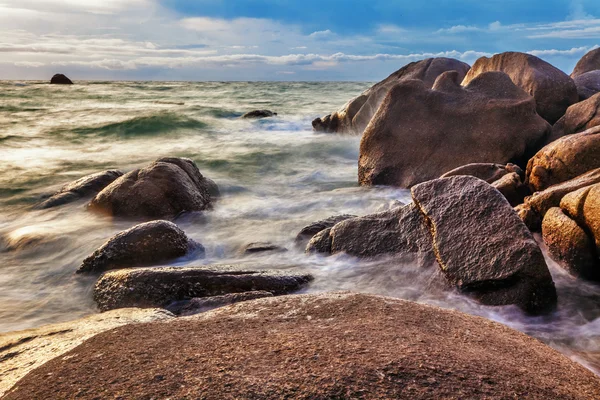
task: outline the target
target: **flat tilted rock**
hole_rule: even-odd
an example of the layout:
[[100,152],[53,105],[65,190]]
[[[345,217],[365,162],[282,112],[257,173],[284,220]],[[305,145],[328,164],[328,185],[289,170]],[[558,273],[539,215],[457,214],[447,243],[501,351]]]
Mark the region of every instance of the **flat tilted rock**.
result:
[[94,337],[68,353],[45,364],[23,378],[7,396],[7,400],[42,398],[63,399],[133,398],[138,399],[511,399],[556,399],[595,400],[600,392],[600,379],[591,372],[535,339],[495,322],[453,311],[401,300],[362,294],[332,293],[317,295],[282,296],[241,303],[198,315],[166,322],[121,327]]
[[[29,372],[45,363],[53,358],[58,357],[76,347],[86,340],[95,335],[122,325],[167,320],[175,317],[174,315],[164,310],[154,309],[121,309],[101,314],[96,314],[78,320],[49,325],[38,328],[15,332],[0,334],[0,396],[10,389],[15,383]],[[45,395],[36,398],[52,398]],[[28,397],[32,399],[37,397]]]
[[490,58],[486,57],[479,58],[468,72],[462,84],[467,85],[480,74],[492,71],[498,71],[506,73],[516,85],[535,98],[538,114],[552,124],[562,117],[569,106],[579,101],[579,96],[573,79],[557,68],[537,57],[530,54],[515,52],[497,54]]
[[183,230],[173,223],[168,221],[158,220],[137,225],[112,237],[92,254],[84,260],[77,273],[98,273],[113,269],[154,265],[179,258],[192,253],[199,257],[205,255],[203,246],[188,238]]
[[469,65],[458,60],[440,57],[432,58],[410,63],[393,73],[389,77],[373,86],[357,97],[351,100],[338,111],[324,117],[315,119],[312,124],[314,131],[362,134],[364,130],[391,88],[396,84],[403,81],[416,79],[422,81],[426,88],[431,88],[438,76],[447,71],[457,71],[461,81],[469,69]]
[[289,293],[297,290],[312,280],[312,276],[305,274],[286,273],[274,271],[260,270],[260,271],[236,268],[229,266],[216,265],[199,267],[165,267],[139,268],[111,271],[103,275],[98,281],[94,289],[94,298],[100,310],[104,311],[118,308],[133,307],[162,307],[172,302],[199,297],[206,297],[254,291],[267,291],[277,295]]
[[186,158],[174,158],[168,157],[158,159],[147,167],[129,172],[115,181],[99,193],[88,205],[91,210],[119,217],[147,219],[170,218],[187,211],[202,211],[210,208],[214,197],[218,195],[218,189],[215,183],[202,175],[193,161]]
[[585,131],[596,126],[600,125],[600,94],[597,94],[586,100],[570,106],[566,113],[552,128],[551,142],[564,136]]
[[579,60],[570,76],[574,78],[588,72],[596,70],[600,70],[600,48],[598,48],[588,52]]
[[428,89],[421,81],[412,80],[397,84],[389,93],[363,134],[360,146],[359,169],[359,184],[364,185],[389,185],[407,188],[419,183],[436,178],[456,168],[473,163],[491,163],[504,164],[518,161],[522,163],[535,153],[550,134],[551,126],[535,113],[536,101],[521,89],[514,85],[508,76],[501,72],[489,72],[479,75],[464,87],[460,85],[460,75],[454,72],[446,72],[438,77],[432,89]]
[[425,217],[433,237],[434,251],[446,279],[460,291],[471,295],[483,304],[494,305],[516,305],[530,313],[542,313],[553,309],[557,301],[555,287],[541,251],[530,232],[500,192],[482,180],[466,175],[433,180],[413,187],[411,191],[413,199]]
[[70,79],[63,74],[55,74],[51,79],[50,83],[53,84],[61,84],[72,85],[73,83]]
[[46,209],[66,204],[86,197],[95,195],[124,174],[122,172],[115,170],[108,170],[83,177],[62,187],[59,191],[35,207],[41,209]]

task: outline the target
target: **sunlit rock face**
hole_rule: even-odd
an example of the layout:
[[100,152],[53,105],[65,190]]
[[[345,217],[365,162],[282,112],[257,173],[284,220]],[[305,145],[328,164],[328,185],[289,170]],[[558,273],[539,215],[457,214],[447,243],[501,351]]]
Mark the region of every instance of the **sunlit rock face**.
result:
[[447,71],[457,71],[460,81],[465,76],[470,67],[466,63],[453,59],[439,57],[441,58],[433,58],[411,63],[392,74],[387,78],[368,89],[359,96],[351,100],[338,111],[324,117],[315,119],[312,124],[315,131],[322,132],[332,132],[356,134],[361,135],[369,122],[392,87],[398,83],[408,80],[415,79],[422,81],[425,87],[431,88],[438,76]]
[[585,131],[596,126],[600,125],[600,94],[597,94],[586,100],[582,101],[570,106],[563,117],[553,125],[552,132],[549,142],[556,140],[564,136]]
[[571,74],[571,78],[575,78],[591,71],[600,70],[600,48],[589,51],[579,60]]

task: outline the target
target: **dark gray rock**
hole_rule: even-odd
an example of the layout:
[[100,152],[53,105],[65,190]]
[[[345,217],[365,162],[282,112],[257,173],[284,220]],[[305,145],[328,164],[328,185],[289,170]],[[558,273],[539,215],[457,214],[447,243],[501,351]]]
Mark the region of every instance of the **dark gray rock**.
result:
[[199,244],[188,238],[184,232],[172,222],[159,220],[137,225],[130,229],[119,233],[111,238],[91,255],[84,260],[77,273],[98,273],[114,269],[154,265],[182,257],[192,253],[199,257],[204,256],[204,248]]
[[270,117],[277,116],[277,113],[275,113],[269,110],[254,110],[243,114],[241,118],[246,119],[255,119],[266,118]]
[[600,70],[593,70],[580,75],[574,78],[574,81],[576,85],[580,102],[590,98],[600,91]]
[[223,306],[256,299],[275,296],[271,292],[265,291],[250,291],[252,292],[235,293],[218,296],[215,296],[203,298],[193,298],[189,300],[176,302],[166,307],[171,312],[180,316],[187,316],[200,313]]
[[267,252],[284,252],[289,251],[285,248],[268,242],[255,242],[249,244],[245,246],[243,250],[243,254],[248,255]]
[[296,245],[300,247],[304,247],[308,241],[318,233],[328,228],[332,227],[336,224],[344,220],[357,217],[355,215],[343,214],[329,217],[323,220],[318,221],[304,227],[298,234],[295,239]]
[[108,170],[83,177],[62,187],[59,191],[35,207],[39,209],[46,209],[66,204],[86,197],[95,195],[124,174],[120,171],[116,170]]
[[538,314],[552,310],[557,304],[556,290],[542,253],[532,235],[500,192],[482,180],[467,176],[456,176],[426,182],[413,187],[411,191],[413,198],[426,220],[432,234],[434,251],[446,279],[460,291],[469,294],[482,303],[489,305],[506,305],[513,304],[532,314]]
[[69,78],[62,74],[55,74],[51,79],[50,83],[53,84],[61,84],[72,85],[73,83]]
[[202,267],[159,267],[126,269],[107,272],[97,282],[94,291],[94,299],[101,311],[129,307],[163,307],[173,302],[199,297],[221,296],[226,294],[256,291],[267,291],[275,295],[286,294],[297,290],[312,280],[312,276],[307,274],[284,273],[273,271],[240,270],[230,266],[206,266]]

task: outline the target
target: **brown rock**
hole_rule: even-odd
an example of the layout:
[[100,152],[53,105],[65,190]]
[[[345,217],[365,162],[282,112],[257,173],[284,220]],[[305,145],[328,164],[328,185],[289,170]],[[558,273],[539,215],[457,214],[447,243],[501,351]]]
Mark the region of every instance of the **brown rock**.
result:
[[331,251],[332,239],[330,234],[332,228],[326,228],[313,236],[308,243],[305,250],[307,254],[321,253],[322,254],[331,254],[332,250]]
[[442,178],[462,175],[473,176],[483,180],[491,184],[508,174],[515,172],[522,177],[524,177],[524,171],[516,165],[511,163],[505,165],[489,163],[472,163],[457,168],[445,173],[440,177]]
[[241,303],[187,318],[180,318],[167,322],[122,327],[96,336],[70,352],[45,364],[25,377],[7,396],[6,400],[41,398],[64,399],[128,398],[143,399],[459,399],[557,399],[586,400],[597,398],[600,391],[600,379],[588,370],[535,339],[495,322],[454,311],[395,299],[361,294],[330,294],[275,297]]
[[413,187],[411,191],[414,200],[425,217],[433,237],[434,252],[447,280],[462,292],[470,294],[483,304],[494,305],[514,304],[530,313],[542,313],[553,309],[556,304],[556,291],[542,253],[530,232],[517,215],[504,197],[487,183],[477,178],[466,176],[456,176],[426,182]]
[[167,221],[153,221],[137,225],[112,237],[92,254],[84,260],[77,273],[98,273],[114,269],[154,265],[181,257],[193,252],[198,257],[203,257],[205,251],[202,245],[188,238],[185,233],[174,223]]
[[574,78],[574,81],[576,85],[580,101],[586,100],[593,96],[600,91],[600,70],[595,70],[580,75]]
[[505,163],[527,160],[549,136],[551,126],[535,113],[535,102],[533,98],[514,85],[505,73],[491,72],[479,75],[465,87],[460,86],[458,73],[448,72],[439,76],[431,91],[422,82],[413,80],[398,84],[391,90],[364,133],[360,144],[359,181],[360,185],[389,185],[407,187],[436,178],[450,170],[471,163]]
[[172,302],[199,297],[219,296],[231,293],[238,293],[254,291],[267,291],[277,295],[289,293],[298,289],[312,280],[312,276],[305,274],[285,274],[274,271],[263,271],[243,270],[229,266],[222,266],[187,267],[159,267],[126,269],[107,272],[98,281],[94,289],[94,298],[100,310],[104,311],[118,308],[135,307],[148,308],[165,306]]
[[571,75],[572,78],[574,78],[588,72],[596,70],[600,70],[600,48],[598,48],[588,52],[579,60],[574,69]]
[[585,225],[589,230],[595,239],[596,248],[600,251],[600,185],[597,184],[592,186],[587,194],[584,198],[583,205],[583,218]]
[[584,209],[584,205],[592,186],[587,186],[569,193],[564,196],[561,200],[560,205],[561,210],[568,216],[573,219],[578,223],[585,226]]
[[526,195],[530,193],[528,187],[522,182],[521,177],[518,173],[512,171],[512,173],[505,175],[498,180],[492,183],[493,187],[500,191],[513,207],[518,205],[522,203]]
[[532,232],[536,232],[541,229],[542,217],[527,203],[517,205],[514,209],[519,217],[523,222]]
[[171,218],[182,212],[189,211],[202,211],[210,208],[214,197],[219,193],[215,183],[201,175],[193,160],[182,158],[161,158],[144,168],[134,170],[119,178],[99,193],[89,204],[89,209],[111,215],[130,218]]
[[577,102],[579,98],[575,84],[571,78],[563,72],[550,64],[530,54],[515,52],[497,54],[490,58],[484,57],[478,59],[464,78],[463,85],[467,85],[478,76],[485,72],[498,71],[506,73],[516,85],[535,98],[537,105],[537,113],[552,124],[562,117],[569,106]]
[[385,79],[370,88],[357,97],[351,100],[338,111],[324,117],[315,119],[312,124],[315,131],[362,134],[364,130],[391,88],[399,82],[415,79],[421,80],[426,88],[431,88],[438,76],[444,72],[454,70],[458,72],[460,81],[464,77],[470,67],[466,64],[458,60],[446,58],[432,58],[408,64]]
[[550,254],[561,266],[571,274],[577,277],[593,280],[600,280],[600,263],[596,254],[594,242],[582,228],[577,223],[562,212],[560,208],[554,207],[547,212],[543,220],[542,227],[542,233],[543,239],[547,246]]
[[528,183],[532,192],[541,191],[553,185],[567,181],[600,167],[600,125],[583,132],[562,137],[547,145],[531,158],[527,165],[527,171]]
[[585,131],[596,126],[600,125],[600,93],[586,100],[570,106],[566,113],[552,128],[552,135],[549,141],[551,142],[564,136]]

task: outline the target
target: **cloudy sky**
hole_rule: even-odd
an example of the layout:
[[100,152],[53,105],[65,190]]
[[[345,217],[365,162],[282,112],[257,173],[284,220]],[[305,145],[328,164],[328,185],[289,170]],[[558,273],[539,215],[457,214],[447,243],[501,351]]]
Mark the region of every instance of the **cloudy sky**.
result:
[[0,0],[0,79],[46,79],[56,72],[62,72],[74,79],[196,80],[378,80],[411,61],[434,56],[454,57],[470,63],[481,56],[509,50],[529,52],[550,62],[569,73],[578,59],[586,52],[600,44],[600,0],[367,0],[49,0]]

